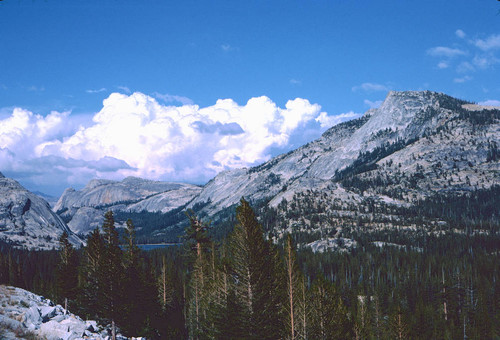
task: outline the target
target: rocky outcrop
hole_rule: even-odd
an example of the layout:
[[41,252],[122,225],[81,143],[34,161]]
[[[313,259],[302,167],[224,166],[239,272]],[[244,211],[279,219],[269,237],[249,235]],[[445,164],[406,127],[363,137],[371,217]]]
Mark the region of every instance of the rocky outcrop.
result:
[[68,222],[70,229],[76,233],[85,234],[102,224],[104,214],[107,210],[139,212],[143,211],[152,212],[166,212],[184,205],[190,201],[201,191],[201,187],[189,184],[154,181],[131,177],[127,177],[122,181],[100,180],[92,180],[82,190],[66,189],[53,209]]
[[[227,216],[223,210],[237,204],[242,196],[253,202],[264,201],[288,220],[287,232],[299,229],[303,231],[319,227],[317,216],[323,224],[335,228],[350,218],[353,225],[357,223],[357,217],[386,224],[398,216],[373,216],[374,206],[409,207],[416,202],[436,194],[464,194],[480,189],[488,189],[500,182],[500,108],[480,106],[439,93],[427,91],[389,92],[379,108],[369,110],[360,118],[339,124],[329,129],[318,139],[286,154],[280,155],[258,166],[221,172],[202,188],[177,184],[173,189],[154,189],[158,182],[150,182],[145,186],[143,180],[132,178],[119,182],[96,180],[80,191],[69,189],[64,193],[55,208],[58,213],[71,220],[68,225],[76,231],[83,231],[80,226],[96,226],[100,224],[93,216],[102,215],[104,209],[166,212],[178,207],[197,209],[196,214],[213,217]],[[294,201],[294,207],[280,207],[281,203]],[[315,210],[315,222],[304,215]],[[167,230],[171,225],[161,225],[162,230]],[[174,217],[172,223],[180,223]]]
[[[426,178],[424,169],[438,165],[447,172],[438,178],[439,185],[433,185],[431,180],[412,190],[409,185],[402,189],[413,192],[405,194],[404,200],[418,199],[436,190],[471,190],[479,186],[487,188],[499,182],[499,161],[487,158],[488,149],[500,147],[500,135],[499,108],[474,105],[441,93],[426,91],[408,91],[403,92],[390,92],[380,107],[366,112],[361,118],[339,124],[326,131],[321,138],[286,154],[278,156],[263,164],[253,168],[232,170],[221,173],[204,186],[203,191],[189,204],[191,208],[198,203],[209,202],[203,210],[210,215],[237,203],[242,196],[253,201],[268,199],[271,206],[276,207],[283,199],[290,200],[294,195],[312,190],[325,190],[330,194],[334,190],[342,200],[348,197],[356,201],[357,193],[345,196],[343,188],[336,184],[343,175],[354,175],[384,168],[393,176],[404,171],[408,175],[417,174],[417,179]],[[401,204],[400,200],[381,194],[379,198]],[[455,185],[448,184],[452,171]],[[416,162],[417,157],[423,161]]]
[[70,242],[77,247],[83,244],[79,237],[72,233],[60,217],[53,212],[47,202],[43,199],[27,190],[16,181],[0,174],[0,240],[22,247],[30,249],[50,249],[58,247],[58,239],[65,230],[68,233]]
[[[92,320],[83,320],[79,317],[67,311],[60,305],[56,305],[51,301],[43,297],[22,289],[9,286],[0,286],[0,305],[2,306],[0,316],[0,338],[6,340],[22,338],[34,338],[50,340],[57,340],[61,339],[70,340],[90,339],[99,340],[109,339],[111,334],[109,327],[105,327]],[[117,339],[122,340],[130,339],[118,333]],[[139,340],[143,338],[130,338]]]

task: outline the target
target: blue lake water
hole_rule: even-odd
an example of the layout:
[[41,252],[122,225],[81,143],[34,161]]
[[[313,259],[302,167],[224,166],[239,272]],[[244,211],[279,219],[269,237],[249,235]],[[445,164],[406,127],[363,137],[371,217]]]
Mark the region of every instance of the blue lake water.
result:
[[182,244],[178,243],[163,243],[161,244],[138,244],[137,246],[141,249],[146,251],[159,248],[163,248],[173,246],[178,246]]

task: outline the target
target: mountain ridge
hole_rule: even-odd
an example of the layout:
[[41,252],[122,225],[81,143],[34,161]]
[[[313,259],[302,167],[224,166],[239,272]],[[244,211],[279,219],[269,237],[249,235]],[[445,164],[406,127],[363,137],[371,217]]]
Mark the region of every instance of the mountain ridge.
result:
[[85,243],[70,230],[57,214],[52,211],[49,204],[42,198],[35,194],[27,190],[16,181],[6,177],[0,173],[0,240],[22,247],[33,249],[50,249],[58,247],[58,239],[64,231],[69,234],[69,240],[74,246],[79,247]]
[[[441,93],[426,91],[391,91],[379,108],[369,110],[359,118],[336,125],[324,132],[321,137],[287,153],[279,155],[258,166],[223,171],[183,200],[176,208],[194,209],[196,213],[206,216],[214,216],[238,203],[242,196],[253,202],[267,201],[270,208],[277,209],[282,202],[289,202],[299,195],[315,200],[323,196],[330,197],[333,201],[340,200],[353,211],[357,209],[352,204],[366,205],[373,201],[396,206],[409,206],[438,192],[449,193],[470,191],[488,188],[499,182],[500,108],[482,106]],[[312,191],[318,197],[310,197]],[[297,226],[297,220],[289,223]],[[152,207],[143,210],[153,211]]]

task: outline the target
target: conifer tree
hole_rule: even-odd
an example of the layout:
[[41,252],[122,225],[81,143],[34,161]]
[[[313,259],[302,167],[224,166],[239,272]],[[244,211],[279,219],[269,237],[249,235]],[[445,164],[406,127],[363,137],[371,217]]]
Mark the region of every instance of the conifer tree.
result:
[[144,320],[144,314],[142,298],[141,289],[144,285],[141,275],[140,251],[135,242],[135,228],[132,220],[128,219],[126,223],[125,233],[124,237],[125,241],[125,250],[123,254],[124,277],[123,280],[123,294],[126,298],[121,303],[123,307],[123,314],[120,319],[122,326],[122,330],[126,333],[136,335],[141,328]]
[[121,304],[123,300],[122,293],[123,270],[122,261],[122,253],[119,244],[118,234],[116,230],[114,219],[112,211],[107,211],[104,217],[104,222],[102,226],[104,243],[104,257],[102,267],[102,274],[103,278],[102,293],[101,309],[105,318],[111,321],[112,325],[112,336],[113,340],[116,338],[115,329],[115,323],[119,316]]
[[232,262],[231,264],[232,270],[234,301],[236,309],[240,311],[240,318],[236,324],[241,328],[236,331],[245,334],[247,339],[274,339],[281,338],[283,329],[282,324],[281,306],[283,295],[277,273],[279,269],[276,251],[270,243],[264,240],[262,228],[257,221],[255,214],[247,201],[241,199],[240,204],[235,211],[238,222],[229,240],[230,244]]
[[87,244],[84,250],[84,254],[82,264],[82,301],[81,305],[84,306],[88,317],[95,318],[99,315],[101,295],[103,283],[102,268],[104,257],[104,242],[98,227],[91,232],[87,238]]
[[389,334],[392,339],[396,339],[401,340],[409,338],[409,328],[407,323],[406,318],[399,306],[389,317]]
[[347,310],[340,296],[333,285],[327,281],[324,277],[320,276],[312,285],[310,294],[311,306],[311,316],[310,329],[308,333],[312,339],[348,339],[353,338],[352,326],[348,316]]
[[201,339],[207,332],[208,306],[208,297],[211,286],[209,282],[210,278],[209,268],[206,253],[211,241],[208,235],[208,225],[200,220],[192,214],[188,215],[190,224],[186,231],[186,236],[187,243],[191,250],[192,268],[189,284],[189,295],[188,318],[190,334],[195,339]]
[[286,337],[293,340],[296,339],[305,338],[305,325],[307,323],[305,293],[305,287],[301,285],[304,283],[297,262],[295,249],[294,249],[291,235],[289,233],[286,237],[284,252],[284,259],[286,278],[286,303],[284,303],[286,324],[288,329]]
[[68,305],[68,299],[73,300],[76,298],[78,290],[78,259],[74,247],[69,241],[67,232],[65,230],[59,239],[60,246],[59,251],[60,257],[56,272],[57,285],[58,295],[64,299],[65,312],[67,311]]

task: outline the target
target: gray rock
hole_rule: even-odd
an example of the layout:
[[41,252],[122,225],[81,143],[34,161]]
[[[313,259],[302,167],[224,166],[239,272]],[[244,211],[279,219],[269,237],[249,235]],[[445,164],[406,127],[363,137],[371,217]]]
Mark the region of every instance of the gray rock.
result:
[[129,211],[138,212],[142,211],[155,212],[167,212],[187,203],[202,190],[199,186],[188,184],[154,181],[131,177],[127,177],[122,182],[107,180],[91,180],[84,189],[77,191],[71,188],[65,190],[53,210],[68,220],[68,226],[76,233],[86,234],[102,224],[105,211],[109,210],[118,211]]
[[40,308],[41,319],[42,317],[43,322],[46,322],[53,317],[56,316],[56,311],[57,313],[56,307],[50,306],[44,306]]
[[53,212],[48,204],[45,200],[22,187],[17,181],[3,176],[0,177],[0,239],[18,246],[30,249],[50,249],[59,247],[58,239],[65,230],[68,233],[70,242],[79,247],[83,243],[65,224],[58,215]]

